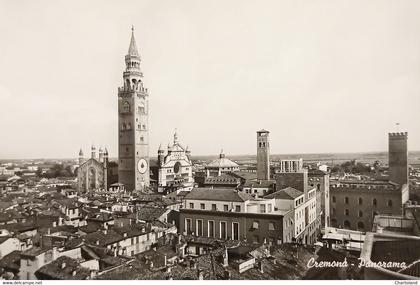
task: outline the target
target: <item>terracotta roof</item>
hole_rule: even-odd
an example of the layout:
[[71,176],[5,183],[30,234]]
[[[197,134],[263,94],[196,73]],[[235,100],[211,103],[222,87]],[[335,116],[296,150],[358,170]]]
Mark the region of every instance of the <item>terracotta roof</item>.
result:
[[235,167],[239,167],[239,165],[231,160],[223,156],[216,159],[206,165],[206,168],[220,168]]
[[236,185],[240,183],[240,179],[227,174],[225,174],[220,176],[214,177],[206,177],[204,181],[204,184],[229,184]]
[[49,250],[51,248],[45,248],[35,247],[35,246],[21,253],[22,256],[35,257]]
[[250,195],[233,189],[227,188],[219,188],[215,189],[209,188],[194,188],[190,193],[185,196],[185,199],[194,200],[208,200],[221,201],[242,202],[255,199]]
[[20,270],[20,266],[21,252],[16,250],[17,251],[12,251],[12,252],[6,255],[2,258],[0,260],[0,268],[10,269],[10,270],[18,272]]
[[248,180],[244,183],[243,187],[261,188],[273,187],[272,186],[277,182],[274,180],[260,180],[256,181]]
[[98,240],[100,246],[107,246],[118,242],[122,240],[123,236],[113,230],[107,230],[107,231],[106,235],[105,233],[101,231],[97,231],[86,235],[82,237],[83,240],[90,244],[92,244],[96,245]]
[[293,199],[293,200],[300,196],[304,194],[304,193],[296,189],[291,187],[287,187],[287,188],[279,190],[273,193],[266,196],[265,197],[265,198],[270,199],[274,198],[277,199]]
[[90,270],[87,268],[81,267],[77,260],[66,256],[62,256],[48,264],[43,266],[37,270],[35,274],[41,277],[48,276],[52,279],[59,280],[87,280],[90,276]]
[[139,220],[150,221],[152,221],[160,218],[167,210],[168,209],[162,208],[147,207],[143,207],[137,210],[137,216]]

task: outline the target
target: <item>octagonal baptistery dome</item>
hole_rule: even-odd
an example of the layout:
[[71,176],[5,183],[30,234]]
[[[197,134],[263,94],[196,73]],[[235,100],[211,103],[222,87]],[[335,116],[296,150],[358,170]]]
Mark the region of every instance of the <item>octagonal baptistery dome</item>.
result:
[[225,157],[225,155],[222,150],[219,156],[219,158],[214,160],[206,165],[205,169],[207,178],[208,177],[213,177],[222,175],[224,173],[230,172],[239,171],[239,165],[233,161]]

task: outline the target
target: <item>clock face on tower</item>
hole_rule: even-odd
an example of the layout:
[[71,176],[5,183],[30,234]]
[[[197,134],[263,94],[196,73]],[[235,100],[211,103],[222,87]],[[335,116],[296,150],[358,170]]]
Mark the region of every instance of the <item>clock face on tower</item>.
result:
[[144,159],[140,159],[138,162],[138,163],[137,167],[139,172],[142,174],[144,174],[146,172],[147,168],[148,165],[146,160]]

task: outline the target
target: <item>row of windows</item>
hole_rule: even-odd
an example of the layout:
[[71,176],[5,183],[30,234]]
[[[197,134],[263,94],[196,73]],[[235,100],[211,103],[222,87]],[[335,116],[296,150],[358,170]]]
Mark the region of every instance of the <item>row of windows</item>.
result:
[[[275,229],[275,223],[273,222],[269,222],[268,225],[268,230],[270,231],[274,231]],[[260,222],[258,221],[254,221],[253,224],[252,228],[255,229],[260,229]]]
[[262,147],[266,147],[267,146],[268,148],[269,144],[267,141],[267,143],[263,142],[259,142],[259,147],[261,148]]
[[[218,238],[225,239],[229,239],[230,236],[234,240],[239,240],[239,223],[235,222],[231,222],[231,235],[228,234],[227,225],[227,221],[220,221],[219,225],[219,234]],[[186,218],[185,221],[185,230],[187,234],[194,234],[197,236],[204,236],[204,232],[203,229],[204,223],[202,219],[196,219],[195,224],[195,231],[193,231],[192,223],[192,219]],[[215,238],[216,236],[215,225],[216,227],[216,222],[210,219],[207,223],[207,237],[211,237]]]
[[[212,204],[211,206],[211,210],[215,211],[219,211],[219,210],[216,204]],[[200,209],[202,210],[206,210],[206,204],[204,203],[200,203]],[[223,207],[223,211],[229,211],[229,206],[228,204],[224,204]],[[235,208],[235,212],[241,212],[241,207],[240,205],[236,205]],[[190,209],[194,209],[194,203],[189,203],[189,207]]]
[[[348,209],[344,209],[344,214],[345,216],[349,216],[350,214],[350,210]],[[362,217],[364,216],[364,212],[360,210],[358,212],[358,217]],[[334,208],[332,208],[332,215],[336,215],[336,209]],[[373,210],[372,217],[373,217],[379,213],[375,211],[374,212]]]
[[[129,113],[131,112],[131,108],[129,103],[128,102],[124,102],[122,106],[122,112],[125,113]],[[145,114],[145,107],[143,106],[139,106],[138,109],[138,113],[141,114]]]
[[[254,194],[259,192],[258,189],[245,189],[245,192],[249,194],[253,194],[254,192]],[[265,189],[263,191],[262,189],[263,195],[267,194],[268,191]]]
[[301,204],[303,203],[304,198],[302,197],[298,199],[298,201],[297,199],[295,203],[296,207]]
[[[365,228],[364,222],[360,221],[357,224],[357,229],[362,230],[366,229]],[[346,220],[345,220],[342,225],[345,228],[351,228],[351,224],[350,221]],[[341,227],[341,225],[338,225],[337,221],[336,219],[332,219],[331,222],[332,226],[335,227]]]
[[[372,204],[373,206],[377,206],[377,199],[375,198],[372,199]],[[392,200],[388,200],[387,202],[387,206],[391,208],[393,203]],[[359,197],[358,200],[358,204],[361,205],[363,204],[363,198]],[[344,199],[344,203],[347,204],[349,204],[349,197],[345,197]],[[336,197],[334,196],[332,196],[332,202],[335,203],[336,203]]]
[[[271,204],[260,204],[259,206],[259,213],[271,213],[273,209],[273,208]],[[206,208],[209,206],[204,203],[200,203],[199,205],[199,209],[204,210],[221,211],[222,209],[218,208],[217,204],[211,204],[211,208]],[[242,209],[241,205],[235,205],[235,207],[230,208],[228,204],[224,204],[223,206],[223,211],[227,212],[235,210],[233,211],[237,212],[241,212],[243,210]],[[189,209],[195,209],[195,205],[192,201],[189,204]]]
[[[123,131],[127,130],[131,130],[132,128],[131,123],[123,123],[121,127],[122,132]],[[142,124],[143,125],[139,124],[137,126],[138,131],[139,130],[146,130],[146,125]]]

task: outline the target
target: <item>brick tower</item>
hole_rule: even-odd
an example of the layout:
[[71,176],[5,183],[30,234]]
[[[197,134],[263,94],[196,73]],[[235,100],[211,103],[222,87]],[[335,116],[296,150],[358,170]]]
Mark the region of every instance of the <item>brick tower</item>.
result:
[[118,170],[119,182],[124,184],[127,190],[143,190],[150,184],[149,165],[149,135],[148,114],[149,110],[148,105],[148,90],[143,85],[143,74],[140,68],[140,63],[141,59],[138,52],[134,35],[134,28],[132,28],[132,33],[128,53],[125,57],[126,69],[123,73],[124,85],[118,89],[119,139],[119,151]]
[[407,144],[408,136],[407,132],[398,132],[396,133],[389,133],[389,180],[396,183],[400,184],[401,186],[408,183],[408,151]]
[[257,179],[262,180],[269,180],[270,178],[270,170],[269,147],[269,131],[263,130],[259,130],[261,131],[257,131]]

